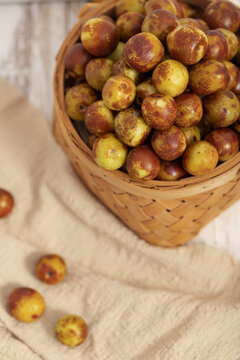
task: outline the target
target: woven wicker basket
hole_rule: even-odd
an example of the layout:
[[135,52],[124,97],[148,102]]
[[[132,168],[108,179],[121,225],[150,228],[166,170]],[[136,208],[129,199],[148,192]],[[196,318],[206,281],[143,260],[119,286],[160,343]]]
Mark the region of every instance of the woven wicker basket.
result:
[[[54,94],[55,98],[53,131],[56,139],[67,154],[76,171],[93,194],[114,213],[130,228],[142,238],[153,244],[169,247],[185,244],[197,235],[200,229],[236,201],[240,196],[240,153],[232,159],[222,164],[204,176],[198,177],[191,177],[173,182],[157,181],[137,182],[130,179],[128,175],[120,171],[107,171],[99,167],[93,160],[92,152],[78,134],[65,112],[64,99],[64,59],[66,52],[79,38],[82,24],[89,18],[98,14],[105,14],[113,11],[116,0],[107,0],[83,15],[75,26],[68,34],[58,54],[54,78]],[[187,0],[192,4],[203,5],[204,0]]]

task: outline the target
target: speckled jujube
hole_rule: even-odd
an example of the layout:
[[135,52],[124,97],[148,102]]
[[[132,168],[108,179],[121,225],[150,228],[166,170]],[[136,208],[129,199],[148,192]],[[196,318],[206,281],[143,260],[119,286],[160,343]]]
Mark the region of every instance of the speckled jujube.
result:
[[44,299],[40,293],[33,289],[24,287],[13,290],[9,297],[8,302],[8,308],[12,316],[18,320],[24,322],[33,322],[37,320],[41,316],[45,309],[46,305]]
[[238,119],[240,114],[240,105],[239,101],[237,97],[234,93],[227,89],[223,89],[210,95],[205,98],[203,103],[204,107],[204,116],[208,123],[214,127],[226,127],[230,126],[235,123]]
[[123,14],[117,19],[116,24],[118,31],[119,31],[120,39],[125,42],[130,38],[136,34],[141,32],[141,27],[144,19],[143,15],[137,12],[127,12]]
[[208,47],[208,41],[207,37],[204,32],[200,29],[196,28],[189,25],[180,25],[174,29],[167,37],[167,46],[169,54],[175,59],[186,65],[192,65],[198,63],[203,57],[207,51]]
[[113,61],[107,58],[97,58],[93,59],[87,64],[85,72],[85,76],[88,83],[92,88],[98,91],[101,91],[106,81],[111,77],[112,73],[113,65],[114,65]]
[[152,77],[153,84],[159,93],[170,96],[175,97],[181,95],[186,89],[188,85],[189,80],[189,76],[187,68],[181,63],[175,60],[170,59],[164,61],[157,66],[154,71]]
[[211,28],[217,28],[219,27],[227,29],[233,32],[237,32],[239,28],[240,24],[240,14],[239,10],[236,6],[235,4],[231,3],[231,1],[225,1],[221,0],[223,1],[210,2],[210,4],[205,8],[204,13],[204,18]]
[[97,101],[98,97],[97,93],[86,83],[82,83],[74,86],[67,91],[65,97],[66,112],[70,118],[76,121],[83,121],[84,119],[84,115],[86,111],[88,106],[94,102]]
[[155,179],[158,175],[160,170],[160,161],[156,154],[148,147],[142,145],[131,150],[128,155],[127,159],[126,164],[127,171],[130,177],[135,180],[145,180],[143,181]]
[[219,158],[217,149],[210,143],[204,140],[199,140],[201,141],[194,142],[188,147],[183,155],[182,160],[183,166],[186,171],[190,174],[194,176],[200,176],[205,174],[212,170],[217,166]]
[[37,262],[35,271],[38,278],[45,283],[51,285],[56,284],[62,281],[65,277],[67,269],[66,264],[62,257],[58,255],[54,254],[49,254],[41,257]]
[[81,43],[78,43],[74,45],[67,51],[65,58],[65,67],[70,76],[76,78],[82,82],[85,78],[85,70],[86,66],[91,59],[92,59],[92,55],[89,54],[83,47]]
[[152,70],[162,59],[164,55],[164,48],[160,40],[154,35],[150,33],[144,32],[136,35],[129,39],[125,45],[123,52],[124,59],[129,65],[138,71],[144,73]]
[[176,28],[179,24],[178,18],[172,13],[166,10],[160,9],[158,9],[151,12],[147,15],[146,16],[144,20],[141,28],[143,32],[149,32],[154,34],[159,40],[164,41],[169,33]]
[[113,133],[109,133],[98,137],[95,141],[93,145],[93,155],[96,162],[99,166],[107,170],[116,170],[122,167],[126,161],[127,153],[127,148]]
[[11,193],[4,189],[0,189],[0,219],[5,217],[9,215],[12,211],[14,204],[14,199]]
[[169,161],[161,160],[160,171],[157,177],[159,180],[166,181],[176,181],[181,179],[185,177],[186,176],[186,172],[183,168],[181,161],[178,158],[177,160]]
[[216,30],[209,30],[205,32],[205,33],[208,39],[208,47],[207,51],[204,56],[204,60],[211,60],[211,59],[215,60],[222,61],[227,58],[228,52],[228,45],[226,40],[224,36],[220,31]]
[[112,52],[117,45],[119,40],[119,36],[118,31],[116,25],[109,21],[103,18],[93,18],[89,20],[83,25],[81,33],[81,41],[85,49],[91,54],[95,56],[100,57],[105,56]]
[[84,117],[84,123],[86,128],[89,132],[91,134],[98,136],[111,132],[114,130],[114,112],[107,107],[106,106],[102,100],[100,100],[90,105],[87,110]]
[[88,328],[86,323],[83,318],[80,317],[76,315],[71,314],[63,317],[59,319],[56,325],[56,335],[59,341],[65,345],[72,347],[78,346],[83,343],[86,339],[88,334]]
[[192,67],[191,68],[189,74],[189,84],[192,91],[199,95],[207,95],[215,92],[221,89],[226,87],[229,79],[227,69],[223,63],[216,60],[206,60],[200,62]]
[[156,94],[152,94],[144,99],[141,108],[143,116],[148,125],[154,129],[161,130],[166,129],[172,126],[176,120],[177,114],[177,106],[173,98],[167,95]]
[[125,144],[131,147],[135,147],[142,144],[145,140],[150,132],[151,128],[144,120],[142,116],[140,111],[132,108],[131,108],[120,111],[115,118],[114,125],[115,132],[118,138]]
[[229,160],[235,156],[239,151],[239,138],[237,134],[232,130],[228,128],[222,128],[211,131],[206,137],[206,140],[211,143],[215,146],[218,152],[219,156],[219,161],[223,162]]
[[108,108],[112,110],[119,111],[129,107],[133,102],[135,98],[136,94],[136,87],[133,81],[129,77],[122,75],[117,75],[110,78],[105,84],[102,93],[102,97],[105,104]]
[[190,127],[198,124],[202,118],[203,114],[203,109],[202,102],[200,98],[200,97],[193,93],[185,93],[175,98],[175,101],[177,106],[177,110],[176,125],[177,125],[181,127]]
[[228,51],[227,55],[226,60],[232,60],[236,55],[238,51],[239,45],[239,40],[237,36],[232,32],[226,29],[218,28],[216,30],[220,31],[223,35],[227,42],[228,47]]
[[155,130],[152,135],[151,142],[153,149],[160,158],[161,159],[170,161],[174,160],[178,158],[182,155],[186,148],[187,144],[186,138],[182,130],[174,125],[168,129],[160,131]]

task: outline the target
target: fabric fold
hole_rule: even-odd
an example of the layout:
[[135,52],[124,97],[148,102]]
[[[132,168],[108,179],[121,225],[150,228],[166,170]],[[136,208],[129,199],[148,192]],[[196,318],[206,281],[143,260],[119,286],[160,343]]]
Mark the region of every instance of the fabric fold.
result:
[[[89,192],[74,172],[66,156],[54,140],[44,118],[40,112],[28,104],[21,92],[0,78],[0,186],[7,189],[14,195],[16,204],[11,216],[0,220],[0,338],[0,358],[4,360],[70,360],[110,360],[240,360],[240,264],[226,252],[195,243],[174,249],[157,248],[146,243],[130,231]],[[32,324],[20,323],[9,315],[6,304],[9,293],[17,286],[29,286],[39,291],[45,298],[47,305],[46,311],[40,319]],[[78,348],[70,349],[58,342],[55,335],[55,325],[59,317],[69,313],[76,313],[85,319],[89,327],[88,340]],[[68,267],[68,274],[63,282],[55,286],[49,286],[40,282],[35,276],[34,269],[38,257],[47,253],[57,253],[64,257]]]

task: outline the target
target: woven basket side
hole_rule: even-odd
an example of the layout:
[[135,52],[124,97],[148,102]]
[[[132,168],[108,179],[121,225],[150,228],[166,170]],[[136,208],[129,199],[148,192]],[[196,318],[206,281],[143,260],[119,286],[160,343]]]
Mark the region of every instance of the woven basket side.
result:
[[89,169],[75,157],[68,144],[68,140],[64,137],[64,133],[57,116],[55,116],[54,127],[54,133],[56,138],[67,154],[73,166],[86,185],[102,203],[121,219],[124,223],[142,238],[153,244],[171,247],[186,243],[198,234],[200,229],[226,209],[240,197],[240,175],[238,174],[234,179],[223,186],[219,187],[213,191],[182,199],[164,200],[159,201],[155,199],[136,196],[127,192],[125,192],[98,176],[98,173],[89,171]]
[[78,40],[81,29],[82,23],[92,16],[112,10],[116,0],[103,2],[98,8],[81,18],[77,25],[71,30],[58,53],[54,79],[55,111],[55,118],[53,126],[53,130],[55,137],[67,154],[75,169],[89,189],[96,195],[98,199],[124,222],[130,228],[142,238],[153,244],[171,247],[186,243],[194,237],[201,229],[205,225],[233,203],[240,198],[240,171],[240,153],[231,160],[219,166],[207,175],[199,177],[192,177],[174,182],[151,181],[145,182],[136,182],[132,180],[125,174],[119,171],[107,171],[97,166],[92,156],[92,152],[83,141],[78,134],[66,113],[64,102],[64,59],[66,51]]

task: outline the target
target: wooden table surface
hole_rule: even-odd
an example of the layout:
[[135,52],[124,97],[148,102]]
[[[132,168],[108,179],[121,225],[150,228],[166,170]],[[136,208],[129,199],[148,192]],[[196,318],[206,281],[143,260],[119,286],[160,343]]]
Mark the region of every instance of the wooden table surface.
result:
[[[23,90],[30,102],[43,111],[50,125],[51,120],[53,99],[52,92],[52,77],[55,60],[55,55],[67,32],[77,20],[77,15],[85,1],[70,1],[64,2],[60,2],[47,2],[41,3],[37,2],[28,4],[8,4],[0,5],[0,75],[6,78],[13,84],[19,87]],[[195,241],[225,249],[240,259],[240,201],[207,226],[202,231]]]

